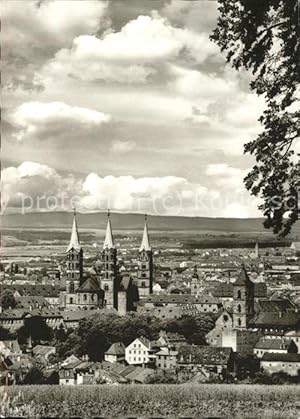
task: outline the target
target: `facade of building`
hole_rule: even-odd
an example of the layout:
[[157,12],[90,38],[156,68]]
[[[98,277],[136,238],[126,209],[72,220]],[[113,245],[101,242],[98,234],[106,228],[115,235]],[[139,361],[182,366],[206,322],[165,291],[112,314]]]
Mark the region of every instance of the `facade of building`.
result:
[[155,362],[155,355],[154,355],[150,340],[144,337],[139,337],[126,347],[125,352],[125,358],[127,363],[131,365],[143,365],[148,364],[153,365]]
[[243,266],[236,281],[234,282],[233,287],[233,328],[235,329],[246,330],[248,327],[250,319],[254,316],[254,283],[250,279],[246,270],[244,266]]
[[293,341],[280,338],[271,339],[269,338],[263,337],[259,339],[254,348],[254,353],[258,358],[262,358],[265,353],[275,353],[282,354],[293,353],[297,353],[298,349],[296,345]]
[[118,342],[112,344],[109,349],[105,352],[104,356],[104,360],[111,363],[123,363],[125,360],[125,346],[122,342]]
[[298,375],[300,370],[300,354],[292,353],[283,354],[273,353],[265,353],[261,359],[261,368],[267,372],[271,374],[280,372],[284,372],[292,376]]
[[76,218],[75,213],[74,216],[70,242],[66,252],[67,265],[66,274],[66,285],[61,290],[61,306],[68,311],[83,310],[91,310],[105,307],[109,309],[116,309],[122,316],[128,312],[136,310],[136,305],[139,299],[139,292],[143,295],[148,295],[152,294],[153,281],[153,259],[148,232],[147,221],[145,223],[142,241],[138,256],[138,278],[136,284],[131,275],[126,269],[119,269],[118,255],[113,236],[110,215],[108,215],[105,237],[102,251],[100,257],[102,269],[100,278],[96,275],[86,278],[84,274],[83,259],[83,250],[80,244]]

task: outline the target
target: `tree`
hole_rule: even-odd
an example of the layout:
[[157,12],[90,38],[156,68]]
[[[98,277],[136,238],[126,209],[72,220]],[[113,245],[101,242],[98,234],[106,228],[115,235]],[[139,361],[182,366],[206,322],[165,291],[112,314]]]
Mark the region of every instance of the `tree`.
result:
[[299,112],[299,96],[297,92],[300,76],[300,66],[299,62],[300,50],[298,12],[298,0],[218,0],[219,6],[219,16],[216,28],[210,38],[220,46],[221,51],[227,51],[227,60],[237,69],[252,70],[253,76],[250,86],[253,91],[265,98],[266,108],[259,120],[263,127],[263,132],[255,139],[245,144],[245,153],[249,153],[256,158],[256,163],[244,180],[246,187],[252,195],[262,198],[263,204],[259,206],[266,218],[264,224],[266,228],[272,228],[275,234],[284,236],[290,232],[292,226],[297,219],[297,190],[300,185],[300,166],[299,159],[295,158],[294,144],[300,133]]
[[8,290],[4,290],[1,294],[0,300],[0,304],[3,309],[5,309],[14,308],[16,305],[16,301],[12,291]]
[[200,314],[197,316],[183,316],[177,319],[167,321],[163,328],[167,331],[178,333],[184,336],[190,344],[205,345],[206,343],[206,339],[205,337],[208,332],[214,328],[214,322],[208,315]]
[[53,334],[52,330],[46,323],[45,319],[40,316],[29,316],[31,317],[26,317],[24,321],[24,325],[19,328],[17,332],[18,341],[22,344],[26,344],[30,336],[34,343],[38,343],[41,341],[47,341],[51,340]]
[[33,366],[24,377],[23,384],[43,384],[44,380],[43,374],[41,370],[34,366]]
[[0,341],[3,340],[7,340],[9,338],[10,334],[8,329],[4,328],[1,325],[0,328]]
[[80,321],[78,329],[68,336],[65,342],[61,343],[58,348],[59,357],[67,356],[73,353],[79,355],[88,354],[90,359],[94,361],[102,360],[105,352],[114,342],[123,342],[126,346],[138,337],[143,336],[151,340],[158,338],[158,333],[163,324],[160,320],[154,317],[146,315],[142,315],[137,313],[129,313],[125,316],[120,317],[118,314],[103,310]]

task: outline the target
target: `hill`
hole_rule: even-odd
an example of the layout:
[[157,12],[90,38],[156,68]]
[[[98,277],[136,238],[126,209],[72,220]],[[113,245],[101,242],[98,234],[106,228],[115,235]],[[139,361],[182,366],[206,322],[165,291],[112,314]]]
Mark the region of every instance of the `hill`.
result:
[[[153,230],[172,231],[209,232],[256,233],[271,234],[263,226],[263,218],[257,218],[248,219],[226,218],[183,217],[172,216],[148,216],[148,222],[149,228]],[[1,228],[61,228],[66,229],[70,228],[72,221],[72,213],[68,212],[36,212],[38,213],[14,214],[0,215]],[[139,214],[112,213],[111,218],[114,230],[140,230],[143,226],[144,220],[144,216]],[[104,229],[106,225],[107,214],[102,212],[95,213],[80,213],[77,215],[78,223],[81,229]],[[293,236],[300,234],[300,223],[294,229]]]

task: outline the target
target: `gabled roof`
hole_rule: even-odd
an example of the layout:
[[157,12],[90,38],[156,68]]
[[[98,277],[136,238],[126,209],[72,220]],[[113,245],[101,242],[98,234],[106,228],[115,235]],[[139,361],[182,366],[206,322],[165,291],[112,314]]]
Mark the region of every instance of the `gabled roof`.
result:
[[145,251],[151,251],[151,247],[150,242],[148,231],[147,223],[147,219],[145,216],[145,222],[142,239],[142,242],[139,250],[140,252]]
[[110,219],[110,215],[108,214],[106,232],[105,237],[103,245],[103,249],[113,249],[115,248],[113,238],[111,224]]
[[259,309],[259,311],[268,312],[278,312],[295,311],[295,304],[290,301],[292,300],[286,299],[278,299],[274,300],[266,299],[262,299],[258,301]]
[[55,348],[54,346],[36,345],[33,349],[33,354],[36,356],[44,356],[50,353],[53,353],[53,349],[55,352]]
[[259,349],[274,350],[287,350],[291,344],[291,340],[284,339],[278,338],[267,338],[261,337],[257,343],[256,342],[255,348]]
[[101,290],[99,284],[97,280],[93,278],[88,278],[77,290],[77,292],[98,292]]
[[68,252],[72,249],[73,249],[77,252],[79,252],[81,249],[81,244],[80,246],[78,231],[76,217],[75,213],[74,213],[72,229],[70,242],[66,252]]
[[125,344],[124,346],[123,342],[116,342],[118,343],[113,343],[110,347],[105,353],[105,354],[110,355],[125,355]]
[[300,313],[296,312],[288,312],[284,313],[276,312],[258,312],[250,321],[250,326],[258,327],[262,327],[262,328],[266,327],[268,328],[273,326],[274,327],[297,328],[300,324]]

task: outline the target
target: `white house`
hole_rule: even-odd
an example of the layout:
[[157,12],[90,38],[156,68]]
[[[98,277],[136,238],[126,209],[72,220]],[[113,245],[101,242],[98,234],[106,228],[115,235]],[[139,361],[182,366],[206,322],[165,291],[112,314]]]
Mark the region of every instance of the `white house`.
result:
[[142,336],[136,339],[127,346],[125,350],[125,359],[128,364],[134,365],[153,364],[155,361],[155,356],[151,347],[151,341],[146,338]]

